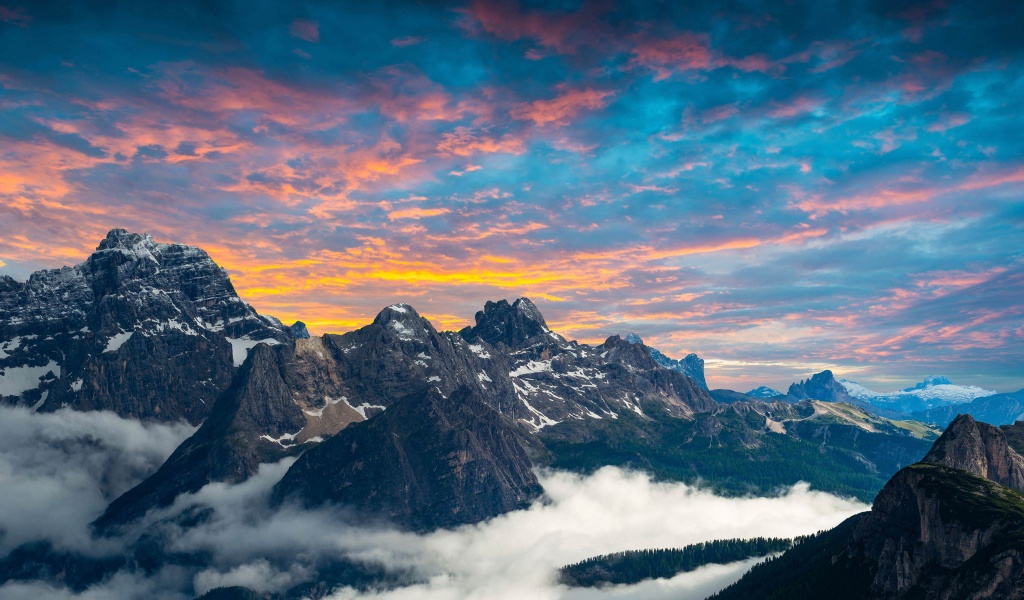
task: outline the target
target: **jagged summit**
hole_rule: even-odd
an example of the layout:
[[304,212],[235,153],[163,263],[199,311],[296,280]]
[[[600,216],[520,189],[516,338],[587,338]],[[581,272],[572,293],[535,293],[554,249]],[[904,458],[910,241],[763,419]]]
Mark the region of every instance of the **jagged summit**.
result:
[[560,336],[551,332],[540,311],[532,301],[525,297],[521,297],[511,304],[503,299],[496,302],[486,301],[484,310],[476,312],[475,319],[476,326],[464,328],[459,334],[468,341],[479,338],[491,345],[503,344],[510,348],[517,348],[536,336],[548,335],[555,340],[561,340]]
[[639,335],[634,332],[630,332],[624,337],[625,341],[634,344],[643,344],[643,340]]
[[647,347],[650,354],[656,363],[665,368],[679,372],[693,379],[704,391],[709,389],[705,379],[704,370],[704,361],[696,353],[690,353],[680,360],[670,358],[657,349],[647,346],[639,335],[634,332],[630,332],[622,339],[630,344]]
[[406,303],[396,303],[384,308],[378,313],[373,322],[380,324],[385,324],[392,320],[413,320],[421,318],[421,317],[414,307]]
[[378,325],[385,328],[390,334],[395,335],[401,340],[408,341],[415,339],[422,340],[437,333],[428,320],[420,316],[418,312],[410,305],[403,303],[387,306],[380,311],[373,321],[373,325]]
[[158,244],[149,233],[138,233],[130,232],[124,229],[116,228],[109,231],[104,239],[100,241],[96,249],[97,252],[108,250],[131,250],[144,249],[152,251],[160,249],[167,246],[167,244]]
[[811,376],[806,380],[802,380],[798,383],[791,384],[788,392],[789,396],[800,400],[809,399],[819,400],[828,402],[847,401],[851,398],[844,387],[836,380],[831,370],[825,370]]
[[1020,491],[1024,491],[1024,458],[1010,446],[1003,431],[999,428],[988,424],[976,421],[972,416],[964,414],[953,420],[921,462],[937,464],[966,471]]
[[305,323],[301,321],[297,321],[288,327],[296,339],[310,339],[310,334]]
[[746,395],[761,398],[773,398],[785,395],[780,391],[770,387],[762,385],[747,392]]
[[293,339],[291,332],[275,319],[261,316],[237,296],[226,271],[217,265],[204,250],[186,245],[157,243],[150,234],[113,229],[100,241],[95,252],[77,266],[34,272],[24,284],[0,285],[0,344],[15,350],[0,358],[0,401],[28,405],[44,411],[67,406],[83,410],[112,410],[120,415],[146,419],[202,421],[216,398],[229,384],[235,368],[244,361],[247,351],[260,342],[281,343]]

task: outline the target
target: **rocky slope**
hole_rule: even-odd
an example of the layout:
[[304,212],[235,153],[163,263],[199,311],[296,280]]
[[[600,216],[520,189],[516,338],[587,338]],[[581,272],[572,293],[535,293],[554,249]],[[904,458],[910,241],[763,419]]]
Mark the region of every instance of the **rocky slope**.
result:
[[289,433],[303,430],[308,417],[294,398],[295,381],[290,381],[281,366],[297,353],[286,346],[272,347],[260,344],[250,354],[232,385],[216,403],[209,417],[194,435],[180,445],[157,472],[115,500],[93,525],[98,532],[110,533],[141,517],[150,510],[169,506],[179,494],[195,493],[211,481],[237,483],[255,474],[260,463],[273,462],[304,449],[303,445],[295,441]]
[[260,316],[237,296],[226,273],[203,250],[185,245],[156,243],[150,235],[112,229],[91,256],[79,265],[33,273],[25,283],[0,276],[0,400],[50,411],[66,406],[81,410],[111,410],[122,416],[164,421],[185,420],[196,425],[206,417],[215,400],[229,385],[236,368],[244,360],[248,349],[262,341],[271,344],[291,341],[293,333],[274,319]]
[[802,541],[780,558],[756,567],[737,583],[714,597],[723,600],[737,598],[920,598],[925,599],[1024,598],[1024,495],[987,477],[993,477],[1018,487],[1021,457],[1009,445],[1001,430],[962,416],[939,438],[923,462],[900,470],[877,496],[871,511],[857,515],[833,530]]
[[812,400],[819,400],[825,402],[841,402],[853,405],[880,416],[893,419],[898,418],[907,418],[903,412],[891,408],[881,407],[855,397],[849,393],[842,383],[836,380],[831,370],[825,370],[797,383],[791,384],[784,399],[788,401]]
[[[705,390],[709,389],[705,379],[704,368],[704,360],[694,353],[688,354],[682,359],[671,359],[655,348],[648,347],[649,352],[656,363],[668,369],[681,373],[694,380],[699,386]],[[629,333],[624,339],[628,342],[642,345],[643,341],[636,333]]]
[[1011,447],[1004,430],[986,423],[979,422],[969,415],[959,415],[947,428],[924,458],[923,462],[941,465],[965,471],[1019,491],[1024,492],[1024,457]]
[[527,505],[542,493],[525,448],[531,443],[523,432],[491,407],[474,390],[462,386],[447,396],[435,389],[424,390],[420,395],[396,401],[380,416],[349,427],[331,439],[303,454],[274,489],[273,498],[277,504],[293,499],[308,507],[332,503],[355,509],[371,519],[382,519],[419,531],[478,522]]

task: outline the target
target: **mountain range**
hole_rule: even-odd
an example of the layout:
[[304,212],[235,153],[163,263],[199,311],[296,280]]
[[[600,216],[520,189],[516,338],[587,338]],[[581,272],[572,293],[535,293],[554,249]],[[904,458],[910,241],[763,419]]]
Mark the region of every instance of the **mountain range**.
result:
[[[197,247],[156,243],[150,236],[113,229],[83,264],[33,274],[26,283],[0,280],[0,391],[4,402],[38,410],[108,410],[139,421],[186,421],[199,426],[154,473],[110,503],[92,525],[95,538],[135,538],[120,559],[102,562],[26,544],[0,562],[0,581],[39,577],[60,583],[69,572],[81,573],[79,587],[133,565],[174,564],[191,567],[203,559],[175,555],[153,514],[187,529],[203,521],[201,514],[170,514],[177,499],[214,483],[238,484],[252,479],[268,462],[293,461],[271,492],[269,509],[339,507],[363,521],[418,532],[478,523],[544,499],[535,469],[547,467],[587,474],[609,464],[642,470],[666,481],[698,482],[722,494],[770,494],[803,480],[818,489],[870,501],[891,486],[919,486],[923,467],[910,467],[928,454],[948,469],[966,465],[935,449],[951,445],[950,431],[907,418],[904,412],[857,395],[828,370],[793,384],[785,395],[764,387],[747,393],[707,389],[702,360],[694,354],[673,361],[632,334],[593,345],[568,340],[549,328],[539,308],[528,299],[487,301],[469,326],[457,332],[439,331],[407,303],[385,306],[368,325],[344,334],[310,335],[302,323],[286,326],[253,310],[237,296],[225,271]],[[309,579],[344,584],[369,576],[361,566],[309,565]],[[1007,482],[1017,481],[1016,457],[1003,453],[988,461]],[[952,384],[932,381],[924,390]],[[808,540],[789,552],[812,548]],[[905,492],[891,492],[897,504]]]
[[878,407],[895,410],[908,414],[946,406],[969,403],[977,398],[992,395],[996,393],[976,386],[963,386],[954,384],[945,376],[931,376],[913,386],[897,391],[885,393],[876,392],[846,379],[838,381],[850,396]]

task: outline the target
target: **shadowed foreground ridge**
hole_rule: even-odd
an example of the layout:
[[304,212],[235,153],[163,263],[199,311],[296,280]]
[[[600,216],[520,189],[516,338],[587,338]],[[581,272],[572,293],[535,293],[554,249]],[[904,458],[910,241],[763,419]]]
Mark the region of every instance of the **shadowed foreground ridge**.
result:
[[1024,494],[984,476],[1015,484],[1021,456],[1009,446],[1002,431],[963,415],[954,421],[922,462],[899,471],[880,492],[870,512],[855,515],[834,529],[806,539],[781,557],[758,566],[737,583],[713,597],[720,600],[747,598],[789,599],[818,598],[943,599],[1024,598]]
[[542,493],[525,448],[528,439],[509,421],[467,388],[460,388],[447,397],[432,389],[418,397],[401,400],[373,419],[351,425],[332,438],[302,455],[273,490],[273,502],[278,505],[292,498],[308,507],[334,503],[418,531],[478,522],[526,506]]

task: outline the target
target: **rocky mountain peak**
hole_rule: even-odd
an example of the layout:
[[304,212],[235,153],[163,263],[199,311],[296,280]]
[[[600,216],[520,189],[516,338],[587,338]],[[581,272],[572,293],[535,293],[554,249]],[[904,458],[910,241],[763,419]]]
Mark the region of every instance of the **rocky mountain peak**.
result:
[[400,340],[407,341],[414,339],[423,339],[428,332],[433,333],[433,327],[427,320],[420,316],[412,306],[404,303],[399,303],[383,308],[374,319],[373,323],[381,326],[398,336]]
[[909,392],[926,389],[933,386],[940,385],[952,385],[952,382],[946,376],[928,376],[921,382],[913,386],[904,389],[904,391]]
[[650,369],[655,368],[657,364],[646,347],[641,344],[637,344],[624,339],[617,335],[611,335],[599,348],[607,352],[606,360],[618,362],[640,369]]
[[535,304],[528,297],[519,297],[511,306],[524,315],[524,317],[538,323],[542,326],[546,328],[546,323],[543,316]]
[[[0,385],[0,400],[32,406],[43,411],[69,406],[84,410],[111,410],[123,416],[172,421],[182,419],[199,424],[250,349],[260,342],[279,343],[293,340],[291,332],[274,319],[261,316],[238,297],[226,272],[201,249],[185,245],[158,243],[148,234],[113,228],[99,244],[95,252],[77,266],[34,272],[24,284],[0,285],[0,343],[18,350],[0,358],[0,380],[13,373],[29,373],[32,377],[18,377],[19,385]],[[33,374],[37,372],[55,376],[43,381]]]
[[396,320],[406,322],[418,320],[422,318],[416,310],[410,305],[406,303],[397,303],[386,307],[379,312],[373,322],[378,324],[385,325],[390,322]]
[[746,395],[761,398],[771,398],[783,395],[782,392],[770,387],[762,385],[747,392]]
[[310,339],[310,334],[305,323],[301,321],[297,321],[289,327],[293,335],[297,339]]
[[100,251],[117,249],[128,250],[142,249],[155,250],[158,246],[153,237],[147,233],[136,233],[130,232],[124,229],[116,228],[118,229],[111,229],[97,247],[96,251]]
[[959,415],[947,428],[924,458],[923,462],[941,465],[966,471],[1020,491],[1024,491],[1024,458],[1011,448],[1003,431],[999,428],[977,421],[969,415]]
[[476,326],[464,328],[460,333],[465,340],[470,341],[478,337],[492,345],[496,345],[500,342],[511,348],[519,347],[532,338],[539,335],[552,335],[539,309],[528,298],[522,297],[511,304],[503,299],[496,302],[487,301],[483,311],[478,311],[475,316]]
[[812,399],[830,402],[852,402],[853,398],[848,394],[845,387],[837,381],[830,370],[825,370],[811,376],[810,378],[791,385],[788,394],[792,398],[801,399]]
[[634,344],[643,344],[643,340],[639,335],[634,332],[629,332],[624,339],[627,342]]

